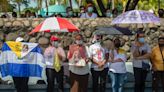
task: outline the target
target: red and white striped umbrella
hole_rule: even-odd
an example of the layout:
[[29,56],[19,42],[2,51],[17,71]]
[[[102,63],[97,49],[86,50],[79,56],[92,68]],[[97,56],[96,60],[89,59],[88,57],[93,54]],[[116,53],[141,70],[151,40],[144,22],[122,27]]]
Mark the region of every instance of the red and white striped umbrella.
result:
[[34,30],[33,30],[28,34],[31,34],[37,32],[70,32],[79,31],[79,29],[74,25],[67,20],[63,18],[55,17],[51,17],[44,20],[44,21],[37,26],[36,26]]

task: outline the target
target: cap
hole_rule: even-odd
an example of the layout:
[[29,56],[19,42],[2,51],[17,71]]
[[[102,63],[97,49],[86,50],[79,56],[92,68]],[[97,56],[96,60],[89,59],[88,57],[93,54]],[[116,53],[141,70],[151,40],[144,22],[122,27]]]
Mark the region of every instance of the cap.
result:
[[55,36],[51,36],[50,41],[58,41],[60,39]]
[[21,42],[25,40],[21,37],[17,37],[16,40],[16,42]]

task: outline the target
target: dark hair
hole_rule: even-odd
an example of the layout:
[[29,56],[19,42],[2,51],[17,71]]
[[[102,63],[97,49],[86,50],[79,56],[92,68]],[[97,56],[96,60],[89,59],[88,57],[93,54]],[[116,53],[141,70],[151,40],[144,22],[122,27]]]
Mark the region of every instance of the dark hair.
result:
[[2,18],[6,18],[8,17],[4,14],[0,17]]
[[80,6],[80,10],[82,8],[86,9],[85,8],[84,6]]
[[75,38],[78,36],[80,36],[83,40],[83,36],[81,34],[77,34],[76,33]]
[[116,8],[115,8],[112,10],[112,14],[117,14],[118,13],[118,9]]
[[162,18],[164,14],[164,10],[163,9],[159,9],[158,12],[159,17],[161,17]]
[[71,7],[67,7],[66,10],[67,13],[70,9],[71,10],[73,9]]
[[31,16],[34,16],[36,19],[36,15],[34,11],[33,13],[32,11]]
[[16,17],[15,18],[17,17],[17,13],[16,12],[12,12],[12,17]]
[[141,30],[137,30],[136,33],[138,38],[139,34],[144,34],[145,32]]
[[26,9],[25,14],[27,13],[31,13],[31,11],[29,10],[27,10]]
[[115,41],[117,41],[121,42],[119,38],[118,37],[114,39],[113,41],[115,44]]

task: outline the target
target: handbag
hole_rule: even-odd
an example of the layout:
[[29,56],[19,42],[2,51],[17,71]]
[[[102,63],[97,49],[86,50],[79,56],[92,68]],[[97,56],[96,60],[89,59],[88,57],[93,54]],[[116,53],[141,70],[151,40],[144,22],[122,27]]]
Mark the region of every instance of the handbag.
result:
[[149,71],[150,70],[150,66],[149,63],[142,62],[142,69]]
[[[142,62],[142,69],[145,70],[149,71],[150,69],[150,64],[143,61]],[[143,50],[140,54],[143,55],[147,53],[148,52]]]

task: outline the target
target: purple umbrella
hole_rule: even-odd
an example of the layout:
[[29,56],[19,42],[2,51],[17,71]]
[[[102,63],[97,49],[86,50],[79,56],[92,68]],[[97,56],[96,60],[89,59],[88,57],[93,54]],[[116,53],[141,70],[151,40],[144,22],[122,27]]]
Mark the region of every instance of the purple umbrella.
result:
[[112,24],[133,24],[136,23],[134,24],[143,23],[160,23],[160,18],[156,17],[153,13],[147,11],[137,10],[131,10],[133,11],[128,11],[124,13],[113,19]]

